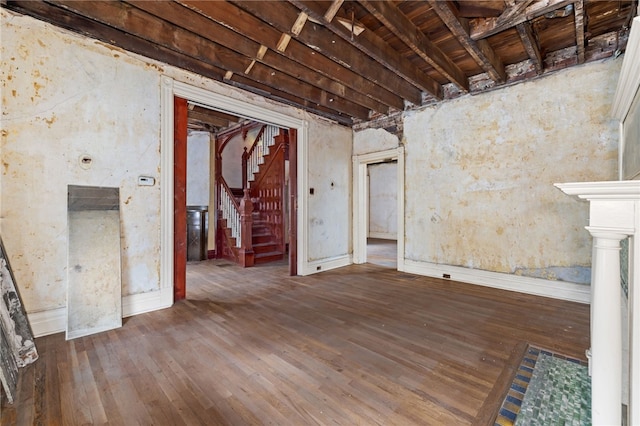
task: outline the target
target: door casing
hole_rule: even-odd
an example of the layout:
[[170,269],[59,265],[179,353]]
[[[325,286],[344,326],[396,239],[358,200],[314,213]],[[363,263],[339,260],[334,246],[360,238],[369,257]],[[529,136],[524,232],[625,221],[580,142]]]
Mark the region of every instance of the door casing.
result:
[[367,174],[368,165],[390,160],[397,160],[397,236],[397,267],[398,271],[404,271],[404,244],[405,240],[404,219],[404,182],[405,174],[404,145],[394,149],[353,156],[353,222],[353,263],[359,264],[367,262],[367,248],[369,193]]
[[160,265],[160,284],[161,296],[167,306],[174,302],[174,292],[180,291],[174,288],[174,272],[175,268],[174,247],[176,243],[174,233],[174,197],[175,193],[174,170],[174,131],[175,127],[174,98],[182,98],[192,103],[213,108],[246,118],[250,118],[281,127],[292,128],[297,136],[296,143],[296,199],[292,205],[296,207],[295,229],[297,233],[295,248],[296,253],[289,257],[296,260],[295,270],[290,267],[290,273],[303,270],[303,259],[306,259],[308,234],[306,227],[300,225],[306,223],[307,211],[307,203],[301,192],[306,186],[305,174],[298,171],[305,168],[307,163],[308,139],[308,122],[258,105],[177,81],[164,75],[161,79],[161,171],[160,177],[161,193],[161,242]]

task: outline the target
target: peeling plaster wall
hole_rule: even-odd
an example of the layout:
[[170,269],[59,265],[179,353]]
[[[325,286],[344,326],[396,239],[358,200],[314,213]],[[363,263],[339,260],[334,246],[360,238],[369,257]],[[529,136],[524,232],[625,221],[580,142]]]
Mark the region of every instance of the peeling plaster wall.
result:
[[209,206],[210,166],[209,162],[210,156],[210,142],[211,138],[209,132],[200,131],[189,133],[187,140],[187,174],[186,197],[187,206]]
[[354,132],[353,141],[354,149],[354,155],[358,155],[395,149],[399,146],[399,141],[397,136],[382,129],[365,129],[365,130]]
[[368,166],[369,184],[369,237],[374,238],[380,238],[397,240],[397,170],[398,166],[396,162],[390,163],[372,164]]
[[349,128],[337,126],[320,121],[310,124],[309,133],[309,161],[307,174],[309,189],[313,188],[314,194],[309,196],[309,249],[308,256],[311,261],[344,255],[348,255],[351,251],[351,178],[352,132]]
[[[119,187],[121,196],[122,270],[123,295],[157,290],[159,286],[159,229],[160,187],[137,187],[137,176],[144,175],[158,178],[160,158],[159,150],[160,104],[158,71],[145,65],[119,59],[120,53],[93,42],[86,43],[79,49],[75,39],[48,25],[2,10],[2,17],[2,164],[2,232],[27,311],[32,312],[65,306],[67,286],[67,184]],[[91,156],[90,167],[83,167],[79,160],[81,156]]]
[[637,93],[626,118],[623,123],[624,142],[623,143],[624,149],[622,157],[622,178],[627,180],[631,179],[640,180],[640,92]]
[[[1,37],[0,73],[2,84],[2,137],[0,145],[2,156],[0,199],[0,230],[11,261],[26,309],[30,313],[65,307],[66,301],[67,277],[67,184],[119,187],[121,196],[123,296],[160,290],[160,180],[160,78],[164,75],[194,86],[308,121],[311,137],[310,162],[315,171],[309,175],[309,181],[318,188],[323,204],[312,214],[314,223],[308,242],[313,259],[332,258],[349,252],[350,218],[349,202],[351,131],[294,108],[274,102],[198,75],[165,65],[33,19],[0,9]],[[136,180],[140,174],[157,178],[154,187],[139,187]],[[90,169],[80,167],[79,156],[89,154],[93,160]],[[327,190],[328,174],[336,170],[335,189]],[[319,161],[334,161],[327,170]]]
[[617,124],[608,116],[622,60],[609,60],[576,67],[525,83],[475,96],[467,96],[407,114],[404,125],[406,152],[406,259],[587,284],[590,280],[591,237],[583,228],[588,222],[588,205],[567,197],[552,185],[557,182],[615,180],[617,175]]

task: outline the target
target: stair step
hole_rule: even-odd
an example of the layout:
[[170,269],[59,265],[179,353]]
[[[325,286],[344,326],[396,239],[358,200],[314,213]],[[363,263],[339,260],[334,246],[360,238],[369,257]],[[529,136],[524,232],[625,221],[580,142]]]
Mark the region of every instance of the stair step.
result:
[[255,264],[261,264],[284,259],[284,253],[277,251],[272,251],[274,252],[260,253],[256,253],[255,256],[254,260]]
[[267,243],[263,243],[253,244],[253,250],[256,255],[266,253],[276,252],[277,250],[278,244],[271,242],[265,242]]
[[254,246],[258,244],[267,243],[271,243],[274,237],[270,234],[254,234],[256,233],[252,234],[252,243]]

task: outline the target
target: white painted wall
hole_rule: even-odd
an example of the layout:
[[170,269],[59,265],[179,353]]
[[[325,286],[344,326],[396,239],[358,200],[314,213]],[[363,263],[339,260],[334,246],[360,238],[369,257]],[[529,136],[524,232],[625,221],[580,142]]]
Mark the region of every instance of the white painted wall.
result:
[[380,163],[368,165],[369,183],[369,237],[396,240],[397,235],[397,163]]
[[618,127],[608,116],[622,60],[608,60],[572,68],[529,82],[474,96],[467,96],[407,114],[404,121],[406,156],[406,258],[421,263],[446,265],[578,283],[590,281],[591,239],[583,227],[587,224],[588,205],[568,199],[552,185],[557,182],[616,180]]
[[353,134],[353,155],[361,155],[376,152],[380,152],[397,148],[399,145],[398,137],[382,129],[366,129]]
[[309,218],[309,248],[308,255],[310,262],[332,257],[349,256],[351,249],[351,177],[352,133],[351,129],[333,125],[327,122],[318,121],[310,124],[309,157],[307,176],[309,189],[313,188],[313,195],[309,194],[308,202]]
[[227,144],[222,153],[222,173],[225,180],[230,188],[242,188],[242,156],[245,148],[250,149],[260,131],[260,127],[256,127],[248,130],[246,139],[242,137],[242,133],[235,135]]
[[[81,39],[34,20],[2,10],[1,70],[2,74],[2,160],[3,164],[1,230],[27,312],[41,311],[65,306],[67,286],[67,184],[119,187],[121,200],[122,264],[123,295],[153,291],[159,286],[159,216],[160,186],[137,186],[137,176],[144,175],[159,178],[159,71],[126,57],[120,51],[107,48],[100,43]],[[93,159],[90,169],[81,168],[78,158],[86,154]]]
[[627,116],[622,125],[624,134],[624,150],[622,158],[623,168],[623,179],[633,179],[640,180],[640,91],[635,97]]
[[[160,136],[161,126],[160,108],[161,76],[167,76],[183,83],[308,122],[312,147],[309,154],[315,172],[309,174],[309,181],[319,188],[323,203],[334,208],[319,207],[313,214],[313,231],[309,233],[306,247],[312,248],[305,261],[325,262],[349,253],[350,216],[349,204],[351,131],[300,110],[273,102],[212,80],[156,62],[17,14],[0,9],[2,43],[0,65],[2,88],[2,176],[0,192],[0,229],[29,318],[37,316],[43,322],[37,324],[36,335],[63,330],[67,283],[67,221],[66,190],[68,184],[119,187],[121,196],[123,296],[124,313],[156,309],[160,292],[161,178]],[[156,177],[156,185],[151,187],[136,186],[139,174]],[[77,159],[84,154],[90,154],[94,162],[89,170],[81,168]],[[335,190],[329,190],[327,173],[335,170]],[[144,296],[145,304],[141,307],[128,296]],[[327,170],[321,161],[334,161]],[[301,186],[300,192],[305,195],[309,189]]]
[[209,132],[203,131],[195,131],[189,133],[187,140],[187,176],[186,199],[187,206],[209,206],[210,180],[210,154],[209,150],[211,137]]

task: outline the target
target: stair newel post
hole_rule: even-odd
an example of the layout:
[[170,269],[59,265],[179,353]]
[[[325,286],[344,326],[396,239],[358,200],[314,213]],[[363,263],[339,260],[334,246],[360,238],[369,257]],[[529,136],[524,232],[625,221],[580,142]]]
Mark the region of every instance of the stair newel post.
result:
[[248,164],[249,154],[247,150],[247,147],[244,147],[244,151],[242,155],[242,188],[244,189],[248,188],[248,180],[247,176],[248,170]]
[[243,267],[249,267],[254,265],[254,254],[252,242],[252,222],[253,204],[250,197],[249,189],[245,187],[244,190],[244,196],[240,203],[241,227],[241,246],[239,252],[240,261]]

